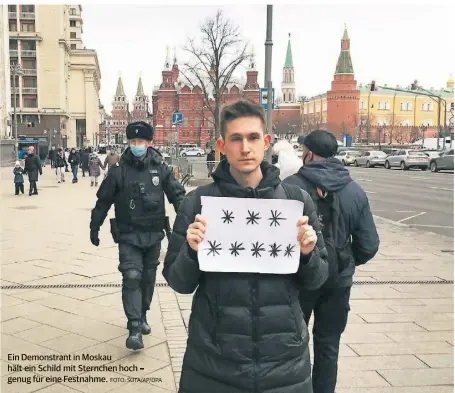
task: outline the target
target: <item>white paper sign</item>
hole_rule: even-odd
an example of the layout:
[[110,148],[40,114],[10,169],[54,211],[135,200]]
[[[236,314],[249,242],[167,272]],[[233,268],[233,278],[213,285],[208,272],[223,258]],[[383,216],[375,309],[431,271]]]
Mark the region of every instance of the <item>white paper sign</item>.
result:
[[200,270],[210,272],[239,272],[281,274],[292,274],[296,272],[299,266],[300,250],[297,240],[298,229],[296,225],[303,212],[303,202],[291,200],[214,197],[201,197],[202,210],[201,214],[206,220],[207,224],[204,239],[199,245],[198,254]]

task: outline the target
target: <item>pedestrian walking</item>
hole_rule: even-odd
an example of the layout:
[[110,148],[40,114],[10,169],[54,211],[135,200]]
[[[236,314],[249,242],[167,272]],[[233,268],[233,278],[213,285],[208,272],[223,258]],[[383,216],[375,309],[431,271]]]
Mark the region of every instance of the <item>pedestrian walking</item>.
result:
[[105,174],[105,178],[107,175],[107,173],[113,166],[117,166],[120,161],[120,156],[116,150],[114,149],[112,149],[107,155],[104,162],[104,167],[107,168],[107,172]]
[[85,172],[89,172],[89,156],[91,152],[92,151],[88,148],[84,148],[86,149],[81,150],[81,166],[83,177],[85,177]]
[[71,168],[73,176],[72,182],[73,184],[78,182],[78,180],[77,176],[80,163],[80,156],[78,152],[77,152],[75,148],[72,148],[70,153],[69,156],[68,161],[71,166]]
[[24,170],[24,175],[25,173],[28,177],[30,183],[29,196],[34,195],[38,195],[37,184],[39,175],[42,175],[42,169],[40,161],[37,155],[36,157],[34,146],[30,146],[28,149],[28,155],[25,159]]
[[93,186],[97,187],[98,185],[98,181],[99,177],[101,174],[101,169],[105,170],[105,168],[96,152],[92,152],[89,157],[89,175],[91,178],[91,186]]
[[330,132],[323,130],[315,130],[298,143],[303,144],[303,165],[296,174],[285,179],[283,183],[297,185],[311,195],[317,209],[323,231],[324,239],[328,252],[329,278],[322,288],[315,290],[301,288],[300,303],[307,325],[313,312],[314,314],[313,336],[314,348],[314,362],[312,376],[314,393],[334,393],[337,379],[337,369],[340,340],[347,324],[351,289],[356,266],[363,265],[373,258],[378,251],[379,239],[366,193],[350,176],[349,171],[334,157],[338,149],[338,142]]
[[52,146],[50,152],[49,150],[48,157],[49,159],[51,164],[51,168],[55,168],[55,162],[57,154],[57,151],[55,150],[55,146]]
[[23,176],[24,170],[21,166],[20,161],[16,161],[15,164],[15,168],[13,169],[15,188],[15,195],[19,195],[20,191],[23,195],[24,193],[24,180]]
[[[190,192],[183,201],[176,218],[164,264],[163,275],[173,290],[179,293],[190,294],[195,291],[189,325],[187,346],[182,365],[179,393],[208,392],[224,393],[249,392],[311,393],[310,361],[308,344],[309,336],[298,301],[298,282],[303,281],[305,288],[316,289],[323,284],[327,276],[327,254],[316,214],[310,196],[294,186],[282,186],[279,177],[279,170],[264,160],[264,153],[270,146],[270,135],[265,135],[265,112],[259,105],[246,101],[237,101],[223,108],[220,117],[221,138],[217,142],[218,147],[225,156],[213,174],[214,182]],[[300,245],[300,264],[296,274],[206,273],[199,269],[197,247],[203,239],[206,225],[210,224],[201,215],[201,196],[270,199],[295,199],[304,203],[303,212],[296,212],[295,221],[299,228],[298,241]]]
[[63,168],[67,166],[67,164],[65,156],[63,151],[60,147],[56,155],[54,166],[55,164],[55,170],[57,181],[58,183],[62,182],[66,182],[65,181],[64,171]]
[[122,293],[123,306],[127,319],[127,327],[129,334],[125,344],[127,348],[135,350],[143,348],[142,335],[150,334],[151,329],[148,323],[146,314],[149,309],[153,296],[161,246],[161,242],[164,237],[164,231],[169,231],[165,214],[165,195],[177,212],[185,193],[184,187],[174,178],[171,170],[163,160],[161,154],[151,146],[153,137],[153,127],[146,122],[133,122],[126,127],[126,135],[130,145],[122,156],[119,166],[112,167],[97,193],[97,203],[91,214],[90,231],[90,240],[95,246],[99,245],[99,231],[112,204],[115,204],[115,219],[111,219],[111,232],[114,240],[119,246],[119,270],[123,276]]
[[206,157],[207,162],[208,178],[210,178],[213,172],[214,167],[215,163],[215,150],[212,148],[210,152],[207,155],[207,159]]
[[67,148],[64,149],[65,163],[65,172],[70,172],[68,168],[69,151],[69,149]]
[[45,167],[45,164],[47,155],[44,151],[40,151],[39,155],[41,166],[41,167]]

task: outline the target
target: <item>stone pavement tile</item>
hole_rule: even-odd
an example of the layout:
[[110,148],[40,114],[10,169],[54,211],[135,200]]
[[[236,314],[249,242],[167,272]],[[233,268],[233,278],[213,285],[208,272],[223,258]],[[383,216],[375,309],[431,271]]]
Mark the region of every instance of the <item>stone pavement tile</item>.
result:
[[429,368],[426,364],[412,355],[387,355],[383,356],[370,356],[348,357],[339,362],[338,365],[341,375],[346,371],[362,371],[369,370],[373,371],[379,369],[383,370],[392,369],[402,370],[400,369],[412,369]]
[[[385,314],[388,313],[393,314],[397,312],[391,308],[394,306],[389,306],[382,304],[377,304],[373,307],[367,304],[357,305],[353,304],[355,305],[351,305],[351,311],[356,314],[381,313]],[[407,307],[411,307],[413,306],[409,306]]]
[[421,354],[415,355],[416,357],[420,359],[430,367],[433,368],[453,368],[454,362],[453,352],[449,354]]
[[384,378],[393,386],[414,386],[437,385],[446,385],[453,384],[454,377],[453,372],[453,368],[442,368],[438,369],[425,369],[403,370],[378,370],[378,373]]
[[453,386],[436,386],[429,386],[413,387],[409,386],[403,387],[393,387],[371,388],[361,388],[355,387],[347,388],[337,388],[337,393],[453,393]]
[[420,320],[415,322],[418,326],[420,326],[428,331],[453,331],[454,329],[454,325],[453,321],[449,320],[443,321],[430,321]]
[[357,371],[345,371],[338,374],[337,384],[337,388],[354,386],[359,387],[375,387],[390,386],[390,384],[375,371],[363,371],[360,373]]
[[175,378],[171,366],[167,366],[146,375],[156,380],[149,383],[153,386],[151,390],[152,392],[154,386],[167,390],[171,392],[176,392],[176,386],[174,378]]
[[21,304],[27,302],[26,300],[7,295],[3,293],[1,294],[0,305],[1,309],[5,309],[5,308]]
[[34,301],[34,304],[45,306],[53,309],[70,312],[75,308],[82,304],[83,302],[79,300],[60,295],[61,294],[54,294],[54,295]]
[[448,297],[446,298],[437,298],[423,299],[419,299],[419,301],[425,305],[431,306],[440,305],[450,305],[453,309],[454,301],[453,297]]
[[[86,373],[79,374],[78,377],[86,377],[90,376],[99,378],[104,377],[106,378],[106,382],[62,382],[63,385],[72,388],[76,389],[81,392],[86,393],[106,393],[120,386],[128,387],[123,382],[117,382],[118,378],[122,378],[123,376],[117,373],[111,372],[98,372],[94,373],[90,372],[84,372]],[[130,391],[124,390],[125,393]]]
[[[152,374],[156,371],[168,366],[170,362],[167,362],[149,357],[145,357],[142,355],[142,351],[132,353],[128,356],[108,364],[111,366],[120,366],[126,369],[115,371],[118,373],[125,376],[130,377],[143,377]],[[135,371],[129,371],[130,369]]]
[[369,323],[380,323],[409,322],[416,322],[421,320],[432,321],[451,321],[454,319],[447,313],[431,313],[423,314],[417,312],[415,313],[406,313],[384,314],[366,313],[360,314],[360,317]]
[[366,324],[366,321],[363,319],[357,314],[350,311],[348,315],[348,323],[351,324]]
[[348,344],[355,343],[389,343],[394,341],[384,333],[370,332],[363,332],[361,329],[355,332],[349,331],[351,332],[345,332],[341,337],[341,342]]
[[67,335],[62,336],[51,339],[40,343],[40,345],[54,350],[64,354],[70,353],[99,344],[99,341],[94,340],[83,336],[72,333],[68,333]]
[[43,313],[51,309],[33,302],[28,302],[9,307],[1,310],[1,318],[2,322],[15,318],[20,317],[24,317],[28,315],[34,314],[38,312]]
[[[25,372],[23,371],[10,374],[1,378],[0,391],[3,393],[29,393],[38,391],[38,390],[51,385],[51,382],[45,382],[44,377],[42,382],[36,382],[32,379],[34,375],[37,381],[41,379],[37,374],[30,372]],[[16,378],[16,382],[11,379]]]
[[53,294],[47,291],[43,290],[35,289],[31,289],[33,290],[28,290],[23,292],[19,290],[14,290],[8,291],[8,294],[12,297],[13,297],[24,300],[25,301],[33,301],[51,296],[53,296]]
[[365,344],[348,344],[359,356],[378,355],[396,355],[419,354],[436,354],[453,353],[453,348],[449,343],[441,341],[436,342],[418,342],[396,343],[387,343]]
[[[150,348],[162,343],[165,343],[166,339],[160,337],[156,337],[152,335],[144,335],[143,338],[144,350],[147,350],[147,348]],[[104,343],[121,348],[125,348],[126,339],[128,335],[128,332],[125,328],[124,331],[123,335],[118,337],[114,339],[108,340]]]
[[99,341],[106,341],[125,335],[125,329],[120,328],[120,327],[101,322],[91,320],[90,322],[83,326],[74,326],[67,329],[73,333],[75,333]]
[[[348,344],[340,344],[339,357],[357,357],[359,356],[350,346],[353,344],[346,345]],[[312,340],[310,340],[309,349],[310,349],[310,353],[313,353],[313,347]]]
[[453,306],[449,305],[436,305],[432,306],[389,306],[394,312],[402,314],[403,313],[448,313],[453,312]]
[[26,319],[26,318],[19,317],[17,318],[11,319],[5,322],[1,323],[0,329],[3,333],[12,334],[41,326],[41,324],[37,322]]
[[396,332],[414,332],[425,331],[424,328],[415,323],[367,323],[357,324],[353,323],[349,320],[344,334],[357,332],[372,333],[379,332],[383,333]]
[[41,278],[40,277],[35,275],[29,274],[25,272],[19,272],[11,270],[7,270],[6,267],[2,266],[2,279],[5,280],[19,284],[32,283],[36,280]]
[[87,288],[51,288],[46,290],[52,293],[57,294],[69,298],[80,300],[85,300],[97,297],[104,294],[104,293],[95,289]]
[[92,321],[92,320],[73,314],[69,312],[55,309],[48,308],[45,312],[30,313],[27,317],[27,319],[46,324],[65,330],[72,331],[73,328],[83,326]]
[[403,333],[395,332],[387,333],[387,336],[396,342],[414,342],[416,341],[420,342],[433,341],[437,341],[450,340],[453,336],[453,332],[443,331],[441,332],[411,332]]
[[2,377],[13,373],[15,371],[8,370],[8,365],[12,364],[2,360],[0,360],[0,376]]
[[39,344],[45,341],[59,337],[69,334],[69,332],[59,329],[53,327],[48,325],[41,325],[41,326],[33,328],[23,331],[12,334],[17,337],[34,343]]
[[417,299],[411,299],[407,298],[403,299],[402,298],[394,299],[373,299],[351,299],[350,302],[351,310],[353,306],[355,307],[364,307],[369,306],[376,309],[376,306],[421,306],[423,305],[421,301]]

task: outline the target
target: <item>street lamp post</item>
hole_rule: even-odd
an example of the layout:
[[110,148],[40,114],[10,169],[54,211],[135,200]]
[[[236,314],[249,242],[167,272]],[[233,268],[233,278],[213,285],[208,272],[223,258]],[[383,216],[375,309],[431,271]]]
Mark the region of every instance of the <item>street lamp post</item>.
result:
[[13,123],[15,142],[15,151],[17,159],[19,159],[18,139],[17,130],[17,104],[16,81],[16,76],[24,75],[19,64],[15,63],[10,66],[10,70],[13,77],[13,94],[14,100],[13,111]]
[[[272,48],[273,44],[272,37],[273,11],[273,5],[267,5],[267,23],[266,30],[265,53],[265,78],[264,85],[267,89],[267,116],[266,120],[267,126],[267,134],[272,132],[272,98],[273,100],[272,89],[271,73],[272,67]],[[272,160],[272,149],[269,149],[266,153],[266,159],[270,164]],[[272,144],[274,138],[272,133]]]

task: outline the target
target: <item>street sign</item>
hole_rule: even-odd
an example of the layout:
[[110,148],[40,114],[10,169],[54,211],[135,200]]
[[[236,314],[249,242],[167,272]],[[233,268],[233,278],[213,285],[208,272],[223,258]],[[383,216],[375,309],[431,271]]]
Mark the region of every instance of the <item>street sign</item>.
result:
[[175,111],[175,112],[172,113],[172,122],[174,125],[181,124],[183,121],[183,114]]
[[[267,109],[268,89],[266,88],[261,88],[260,91],[260,95],[261,105],[266,111]],[[274,109],[275,95],[275,90],[276,89],[272,88],[272,109]]]

